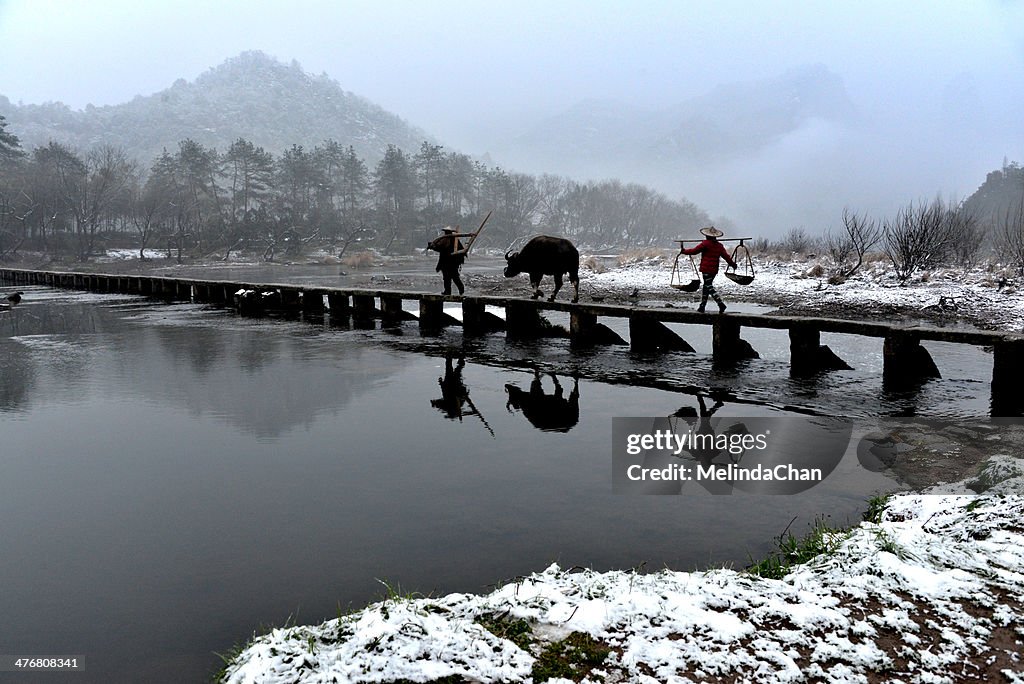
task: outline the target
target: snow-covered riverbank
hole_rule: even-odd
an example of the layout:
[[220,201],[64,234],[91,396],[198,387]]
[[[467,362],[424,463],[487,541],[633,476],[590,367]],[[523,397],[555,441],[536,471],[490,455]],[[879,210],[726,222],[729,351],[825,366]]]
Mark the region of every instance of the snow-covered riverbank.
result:
[[[943,268],[919,274],[902,286],[896,281],[887,262],[877,261],[866,264],[854,276],[839,284],[830,284],[827,270],[820,260],[800,260],[789,262],[761,260],[756,265],[756,278],[750,286],[740,286],[720,275],[716,280],[716,287],[726,302],[742,300],[779,306],[795,311],[847,317],[900,315],[946,325],[960,322],[985,328],[1019,332],[1024,328],[1024,292],[1009,270],[998,266],[980,266],[970,269]],[[652,259],[590,275],[583,280],[590,288],[612,292],[639,290],[640,300],[697,302],[700,293],[678,293],[669,286],[672,262]],[[684,281],[692,276],[683,270]]]
[[[777,580],[721,568],[700,573],[567,570],[554,566],[482,596],[457,594],[436,598],[393,597],[347,616],[318,625],[278,629],[258,638],[235,658],[224,676],[227,682],[422,682],[445,681],[502,682],[566,681],[619,682],[740,681],[911,682],[1024,681],[1024,460],[1006,454],[990,458],[976,479],[921,494],[893,496],[877,519],[833,537],[832,549]],[[984,496],[973,491],[989,486]]]

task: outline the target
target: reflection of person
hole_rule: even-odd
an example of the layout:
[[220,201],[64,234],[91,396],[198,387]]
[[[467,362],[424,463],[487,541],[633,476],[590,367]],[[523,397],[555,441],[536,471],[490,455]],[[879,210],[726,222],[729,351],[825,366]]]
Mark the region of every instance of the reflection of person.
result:
[[455,283],[460,295],[464,294],[464,286],[459,274],[460,269],[466,258],[465,248],[456,233],[456,229],[451,227],[445,227],[442,235],[429,243],[428,248],[439,253],[437,264],[435,270],[442,274],[444,288],[442,294],[451,295],[451,283]]
[[[727,466],[723,463],[715,463],[715,458],[724,451],[716,444],[718,436],[711,421],[712,416],[725,404],[719,399],[714,397],[714,404],[709,409],[702,394],[696,394],[699,410],[689,407],[682,407],[672,417],[688,419],[697,418],[695,422],[685,421],[694,426],[687,429],[696,439],[687,451],[702,468],[719,470]],[[701,486],[711,494],[732,494],[734,490],[732,482],[728,480],[699,479]],[[742,425],[729,427],[723,434],[731,434],[736,431],[747,432]],[[684,432],[673,425],[673,429],[678,435]]]
[[431,400],[431,405],[445,413],[448,418],[461,420],[464,414],[463,407],[468,399],[468,391],[462,379],[462,372],[465,366],[465,358],[459,357],[457,364],[453,366],[453,359],[451,353],[446,356],[445,372],[444,377],[438,379],[442,394],[440,399]]
[[460,355],[457,363],[453,365],[453,353],[447,353],[446,358],[444,376],[438,379],[442,394],[442,398],[430,400],[431,405],[441,411],[450,419],[457,419],[461,422],[464,416],[477,416],[489,433],[494,437],[494,431],[474,404],[464,383],[462,373],[466,364],[464,358]]
[[709,409],[706,404],[703,395],[697,394],[696,396],[699,408],[699,413],[691,407],[684,407],[675,413],[673,417],[699,417],[696,426],[690,430],[694,435],[709,436],[709,439],[701,441],[700,445],[690,449],[689,453],[705,467],[711,465],[713,460],[721,451],[715,447],[714,440],[716,434],[710,420],[714,413],[724,405],[722,401],[715,399],[715,404]]
[[699,269],[703,279],[702,297],[698,311],[704,313],[708,298],[711,297],[718,305],[720,314],[725,312],[726,306],[714,288],[713,281],[719,270],[719,260],[723,257],[731,267],[735,268],[736,264],[726,249],[716,238],[723,236],[723,232],[711,226],[699,231],[707,238],[691,249],[682,249],[683,253],[689,255],[702,254]]

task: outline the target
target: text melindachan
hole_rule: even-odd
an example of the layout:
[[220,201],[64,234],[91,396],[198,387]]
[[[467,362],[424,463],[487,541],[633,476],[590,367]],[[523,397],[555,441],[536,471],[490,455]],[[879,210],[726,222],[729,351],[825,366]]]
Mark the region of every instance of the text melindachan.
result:
[[771,467],[759,465],[743,467],[731,463],[723,466],[711,465],[690,467],[680,464],[672,464],[659,468],[645,468],[639,464],[629,465],[626,475],[632,481],[720,481],[734,482],[739,481],[787,481],[820,482],[824,476],[820,468],[798,468],[790,464],[782,464]]

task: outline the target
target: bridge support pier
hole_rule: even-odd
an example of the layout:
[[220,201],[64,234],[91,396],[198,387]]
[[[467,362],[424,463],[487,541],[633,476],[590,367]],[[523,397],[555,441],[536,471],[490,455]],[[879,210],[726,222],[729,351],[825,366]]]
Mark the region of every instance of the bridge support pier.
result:
[[713,324],[713,351],[714,361],[720,363],[729,363],[742,360],[759,358],[759,354],[753,349],[751,345],[740,337],[740,325],[726,316],[720,315]]
[[625,345],[628,343],[611,329],[597,321],[597,315],[590,312],[577,309],[573,309],[570,313],[570,346],[576,348],[590,347],[596,345]]
[[506,336],[510,339],[528,339],[540,337],[545,326],[545,322],[532,302],[523,302],[509,301],[506,305]]
[[482,335],[493,331],[506,329],[506,324],[504,320],[490,312],[486,311],[486,303],[482,300],[471,298],[462,299],[463,327],[463,334],[471,336]]
[[821,371],[836,370],[849,370],[853,369],[827,346],[820,344],[820,330],[812,326],[800,324],[795,324],[789,329],[791,360],[791,374],[796,375],[812,375]]
[[301,302],[303,312],[314,314],[322,314],[325,309],[323,292],[318,290],[303,290],[301,293],[302,297]]
[[375,308],[375,299],[373,295],[352,295],[352,313],[353,321],[356,327],[366,329],[374,327],[373,321],[377,312]]
[[1024,340],[1007,340],[993,344],[993,374],[991,388],[990,412],[993,417],[1018,417],[1024,415],[1024,393],[1022,389],[1024,378]]
[[381,309],[381,316],[384,322],[390,325],[397,323],[412,315],[403,310],[401,296],[393,295],[380,295]]
[[350,313],[349,299],[348,295],[331,293],[327,295],[328,306],[332,318],[348,317]]
[[212,301],[223,306],[233,301],[233,289],[227,283],[210,283]]
[[920,337],[910,333],[895,333],[884,336],[883,355],[883,385],[893,387],[917,384],[931,378],[940,378],[941,374],[927,350],[920,343]]
[[487,312],[484,302],[476,299],[464,298],[462,302],[463,326],[463,336],[469,336],[482,335],[489,331],[485,316]]
[[280,308],[287,310],[298,310],[302,308],[302,292],[297,288],[280,288]]
[[673,331],[653,317],[645,316],[642,312],[636,311],[629,315],[629,331],[631,350],[640,352],[663,351],[671,351],[694,352],[694,348]]
[[440,331],[444,326],[443,297],[439,295],[426,295],[419,300],[419,326],[422,332],[432,333]]
[[261,316],[263,313],[263,298],[261,293],[256,288],[246,287],[241,287],[233,293],[233,302],[236,310],[240,315],[249,316]]
[[422,332],[426,334],[434,334],[448,326],[459,325],[460,321],[456,317],[444,312],[443,305],[447,298],[443,295],[425,295],[419,302],[420,310],[419,325]]

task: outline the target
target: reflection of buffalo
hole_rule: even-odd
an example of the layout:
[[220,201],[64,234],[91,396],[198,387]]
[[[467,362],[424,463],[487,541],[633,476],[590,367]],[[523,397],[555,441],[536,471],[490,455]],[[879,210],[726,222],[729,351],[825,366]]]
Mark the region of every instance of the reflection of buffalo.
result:
[[569,279],[574,288],[574,296],[571,302],[577,302],[579,295],[579,252],[570,241],[562,238],[541,235],[533,238],[518,252],[507,251],[505,255],[507,266],[504,271],[505,277],[513,277],[521,273],[527,273],[534,291],[534,300],[544,294],[539,288],[540,281],[544,275],[553,275],[555,288],[548,300],[553,302],[563,283],[562,275],[568,272]]
[[507,410],[519,409],[532,425],[543,431],[567,432],[579,422],[579,394],[578,379],[574,378],[574,386],[567,400],[563,395],[563,389],[554,373],[549,374],[554,383],[554,394],[550,395],[544,393],[540,372],[535,370],[535,376],[528,392],[512,384],[506,384],[505,388],[508,395]]

